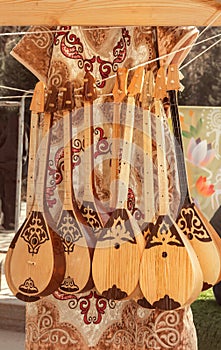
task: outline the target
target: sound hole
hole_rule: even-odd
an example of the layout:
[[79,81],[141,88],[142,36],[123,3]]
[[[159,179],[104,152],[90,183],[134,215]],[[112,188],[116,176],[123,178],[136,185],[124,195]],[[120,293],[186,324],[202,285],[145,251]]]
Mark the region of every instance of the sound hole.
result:
[[114,247],[116,248],[114,249],[119,249],[120,248],[120,244],[119,243],[115,243]]
[[167,252],[163,252],[162,255],[163,258],[166,258],[167,256]]
[[31,243],[33,246],[37,245],[38,241],[36,237],[34,237],[33,239],[32,237]]

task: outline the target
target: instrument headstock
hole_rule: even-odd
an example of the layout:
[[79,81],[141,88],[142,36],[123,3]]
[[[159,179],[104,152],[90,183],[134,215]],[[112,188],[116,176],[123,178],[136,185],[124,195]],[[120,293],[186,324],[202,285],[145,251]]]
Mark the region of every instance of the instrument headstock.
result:
[[74,108],[74,104],[73,91],[72,84],[69,82],[68,81],[65,85],[65,87],[60,90],[63,92],[62,107],[63,110],[70,110],[70,111]]
[[165,69],[162,65],[162,67],[160,67],[157,73],[156,81],[155,85],[154,96],[156,99],[162,99],[162,100],[167,96],[166,89],[166,78]]
[[92,103],[97,97],[97,94],[95,80],[94,76],[89,71],[85,73],[84,80],[84,86],[83,93],[85,101]]
[[180,82],[179,69],[177,64],[171,64],[170,66],[169,64],[168,71],[167,86],[167,90],[170,91],[170,90],[174,90],[178,91],[180,88]]
[[115,80],[115,84],[113,90],[114,102],[117,103],[121,103],[127,94],[127,85],[128,69],[124,67],[120,68],[118,68],[117,73],[116,79]]
[[33,95],[30,106],[30,110],[37,113],[43,113],[44,111],[44,95],[45,87],[43,82],[39,81],[35,86],[34,92]]
[[58,89],[54,86],[50,86],[52,87],[46,92],[48,93],[45,105],[45,112],[52,113],[56,111],[57,109]]
[[152,101],[153,101],[154,87],[154,75],[152,70],[146,70],[144,77],[144,80],[142,94],[141,99],[142,103],[142,107],[145,109],[149,109],[150,106]]
[[136,95],[141,93],[143,85],[144,71],[144,67],[138,67],[135,71],[130,83],[130,84],[128,88],[128,95],[131,96],[136,96]]

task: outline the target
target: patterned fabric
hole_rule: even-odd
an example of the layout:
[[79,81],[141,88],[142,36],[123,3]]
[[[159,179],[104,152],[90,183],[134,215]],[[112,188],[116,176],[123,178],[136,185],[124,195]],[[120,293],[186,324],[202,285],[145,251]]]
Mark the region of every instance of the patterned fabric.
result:
[[[172,349],[181,349],[190,350],[197,349],[196,345],[195,334],[192,327],[193,322],[191,314],[189,310],[159,312],[159,311],[152,312],[139,306],[134,301],[108,304],[106,300],[98,297],[94,291],[87,294],[87,295],[57,303],[52,297],[46,298],[39,302],[29,305],[28,316],[26,323],[26,330],[27,334],[26,349],[77,349],[81,350],[110,349],[117,350]],[[89,323],[93,327],[86,328]],[[89,330],[93,328],[93,333]],[[77,320],[73,323],[74,318]]]
[[[49,87],[53,84],[58,88],[63,86],[67,81],[71,81],[79,92],[76,109],[72,122],[72,166],[74,174],[73,186],[78,203],[81,203],[84,183],[82,156],[84,149],[82,130],[83,120],[83,113],[81,91],[85,72],[90,71],[95,76],[98,91],[101,95],[94,104],[94,121],[95,149],[94,156],[97,193],[102,205],[107,206],[110,198],[110,168],[113,109],[112,97],[102,95],[111,93],[114,82],[110,77],[116,73],[118,67],[131,68],[157,57],[156,34],[158,38],[158,52],[164,55],[195,40],[198,31],[193,27],[159,27],[156,32],[154,27],[97,28],[64,26],[57,28],[56,33],[52,33],[52,27],[33,27],[29,30],[36,33],[26,35],[13,50],[12,55],[30,70]],[[132,299],[118,302],[109,301],[100,295],[94,289],[89,292],[67,296],[58,292],[37,302],[27,305],[26,332],[26,350],[45,349],[114,350],[174,349],[181,350],[197,350],[197,340],[190,307],[180,310],[164,312],[146,309],[140,306]],[[61,210],[63,194],[62,167],[64,155],[63,148],[63,129],[62,116],[58,111],[54,117],[50,150],[46,197],[48,206],[53,217],[57,222]],[[143,180],[142,129],[142,109],[137,108],[133,141],[133,157],[131,161],[130,188],[128,199],[128,208],[141,226],[144,220]],[[169,128],[165,124],[165,129],[171,213],[175,216],[179,197],[173,148]],[[170,56],[170,61],[174,60],[180,64],[185,57],[184,55]],[[157,162],[155,150],[153,156],[153,163]],[[121,122],[123,126],[124,113]],[[153,121],[153,134],[155,133]],[[152,66],[156,68],[155,62]]]

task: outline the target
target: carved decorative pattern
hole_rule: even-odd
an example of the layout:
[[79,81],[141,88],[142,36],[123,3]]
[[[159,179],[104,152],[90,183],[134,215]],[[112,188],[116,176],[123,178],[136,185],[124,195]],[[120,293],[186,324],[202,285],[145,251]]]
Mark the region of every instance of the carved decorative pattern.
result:
[[59,288],[60,291],[66,293],[76,293],[79,289],[79,287],[75,284],[74,279],[70,276],[66,276],[68,277],[65,277]]
[[157,301],[154,302],[153,305],[154,308],[158,308],[160,310],[171,310],[179,308],[181,306],[180,303],[171,298],[167,295],[165,295],[165,296]]
[[179,247],[183,247],[184,245],[173,224],[168,216],[159,216],[157,220],[156,224],[153,225],[150,233],[147,237],[147,239],[146,248],[150,248],[159,245],[175,245]]
[[62,216],[60,220],[57,228],[60,236],[62,237],[62,242],[64,247],[64,251],[68,254],[69,254],[74,251],[74,248],[76,243],[79,239],[83,237],[77,221],[76,220],[71,211],[62,211]]
[[92,228],[94,233],[98,232],[101,228],[100,220],[97,213],[96,213],[95,209],[93,205],[93,203],[86,202],[85,201],[81,207],[81,211],[82,215],[86,220],[86,221],[91,228]]
[[118,209],[113,212],[113,213],[101,233],[100,238],[99,236],[99,241],[112,241],[112,245],[117,249],[120,247],[121,243],[126,242],[124,241],[129,242],[133,244],[136,243],[133,231],[131,227],[128,215],[126,210],[124,209]]
[[123,291],[115,285],[112,286],[112,287],[107,290],[102,292],[102,295],[106,298],[110,300],[122,300],[122,299],[127,297],[129,295],[124,291]]
[[194,209],[194,204],[190,204],[187,208],[182,208],[180,215],[177,222],[179,227],[186,236],[191,240],[196,238],[197,239],[202,242],[210,242],[211,238],[206,228],[199,217]]
[[19,286],[19,290],[27,294],[36,294],[38,292],[38,288],[36,287],[34,282],[31,278],[30,276],[29,278],[25,280],[23,284]]
[[46,226],[45,227],[45,222],[41,213],[39,212],[33,212],[26,224],[21,236],[28,245],[28,252],[33,255],[38,253],[39,249],[49,238]]

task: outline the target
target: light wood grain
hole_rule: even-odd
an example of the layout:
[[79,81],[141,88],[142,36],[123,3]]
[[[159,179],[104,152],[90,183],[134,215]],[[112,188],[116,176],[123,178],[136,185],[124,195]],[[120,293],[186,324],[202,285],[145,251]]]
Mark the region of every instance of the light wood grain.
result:
[[178,225],[188,238],[199,260],[203,274],[204,289],[208,289],[212,285],[220,281],[221,271],[221,241],[218,235],[200,211],[192,200],[190,193],[187,175],[182,140],[182,131],[179,119],[179,114],[176,93],[180,86],[179,79],[179,71],[178,66],[171,64],[168,69],[168,73],[167,88],[169,92],[173,130],[175,137],[175,149],[177,161],[178,173],[180,181],[181,202],[178,213],[177,222]]
[[127,81],[128,69],[124,67],[120,67],[122,68],[118,68],[117,75],[115,80],[115,84],[113,89],[114,103],[113,119],[112,128],[112,147],[111,170],[111,176],[110,183],[111,181],[110,191],[111,195],[110,204],[111,209],[116,207],[117,182],[119,175],[119,167],[120,147],[121,129],[120,122],[121,106],[124,99],[127,93]]
[[[219,1],[211,0],[178,0],[162,1],[158,0],[152,1],[141,0],[137,1],[127,0],[113,0],[109,1],[93,0],[88,1],[84,0],[65,0],[57,1],[43,0],[39,1],[31,0],[16,1],[10,0],[0,0],[0,25],[65,25],[127,25],[159,25],[163,26],[186,25],[206,25],[210,22],[211,18],[216,16],[221,7]],[[213,24],[216,25],[221,25],[221,17]]]
[[154,174],[152,144],[152,130],[151,109],[151,105],[153,101],[154,78],[152,70],[148,70],[145,74],[143,90],[142,98],[143,116],[143,154],[144,158],[143,162],[144,172],[144,220],[146,224],[143,232],[145,237],[145,232],[148,227],[148,223],[155,221],[155,206],[154,183]]
[[[97,290],[108,298],[120,300],[132,295],[132,294],[137,288],[139,276],[139,268],[142,250],[139,247],[143,246],[143,241],[139,244],[133,244],[120,241],[120,248],[116,250],[114,245],[112,240],[108,240],[97,245],[95,252],[93,264],[93,275]],[[139,230],[138,226],[134,225],[132,220],[131,228],[139,240]],[[114,290],[113,286],[115,286],[119,293],[114,298]]]
[[171,305],[168,305],[168,309],[174,309],[172,301],[179,301],[180,306],[183,306],[193,302],[199,295],[202,284],[202,274],[199,268],[197,272],[198,261],[192,250],[189,250],[188,244],[185,249],[175,246],[168,246],[167,251],[167,259],[161,258],[165,251],[165,245],[152,247],[151,249],[145,249],[145,254],[143,257],[141,264],[141,270],[140,281],[141,289],[150,304],[154,306],[154,302],[158,301],[168,295],[171,299]]
[[[16,286],[17,291],[19,291],[19,287],[24,284],[25,280],[27,280],[31,277],[34,281],[35,285],[38,289],[38,291],[32,293],[31,296],[38,295],[45,291],[47,284],[44,276],[52,276],[54,267],[54,260],[47,257],[53,256],[53,247],[50,241],[43,244],[40,249],[40,254],[31,255],[27,248],[27,243],[22,239],[18,239],[16,243],[16,249],[13,250],[13,256],[10,262],[11,276],[12,282],[14,286]],[[30,296],[30,293],[27,293],[27,296]],[[23,290],[22,294],[26,294]],[[22,259],[21,256],[21,251],[22,253]]]
[[36,84],[30,107],[31,112],[30,133],[29,151],[28,168],[27,194],[27,215],[31,210],[34,199],[34,194],[36,174],[36,162],[35,162],[38,145],[38,136],[39,128],[38,130],[39,120],[39,114],[44,112],[44,83],[40,81]]
[[131,214],[127,208],[127,200],[129,181],[130,167],[132,156],[133,134],[135,114],[135,96],[141,91],[143,82],[143,68],[139,67],[135,72],[128,89],[129,94],[127,104],[127,108],[124,129],[124,139],[120,169],[117,202],[116,208],[105,225],[99,238],[96,245],[92,265],[92,272],[95,285],[99,293],[108,298],[115,299],[124,299],[132,294],[138,287],[140,261],[144,245],[144,239],[136,220]]
[[[156,98],[155,102],[156,124],[156,138],[157,152],[158,174],[159,209],[157,220],[151,227],[144,252],[143,252],[140,269],[140,286],[146,301],[156,308],[167,310],[179,308],[194,301],[199,294],[202,287],[203,277],[200,265],[196,255],[190,243],[183,233],[176,224],[170,214],[169,209],[168,182],[165,141],[164,127],[165,117],[162,102]],[[162,78],[162,71],[158,72]],[[156,81],[162,86],[159,79]],[[155,90],[158,91],[158,85]]]

